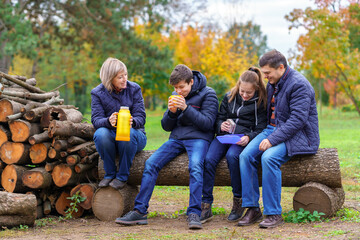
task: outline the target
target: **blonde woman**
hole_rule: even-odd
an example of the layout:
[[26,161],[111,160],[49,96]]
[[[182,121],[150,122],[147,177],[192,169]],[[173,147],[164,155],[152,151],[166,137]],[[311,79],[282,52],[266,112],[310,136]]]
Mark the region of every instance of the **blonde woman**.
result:
[[[116,189],[120,189],[124,187],[127,181],[132,161],[136,153],[140,151],[145,147],[147,140],[144,127],[146,117],[143,97],[140,86],[136,83],[128,80],[128,75],[126,65],[118,59],[112,58],[108,58],[103,64],[100,70],[100,75],[101,83],[91,91],[91,108],[92,112],[91,120],[96,131],[94,135],[94,142],[101,158],[104,162],[104,166],[105,174],[104,179],[99,182],[99,187],[105,187],[110,186]],[[130,133],[130,141],[115,141],[117,114],[121,106],[128,106],[132,117],[131,122],[132,127]],[[115,161],[117,154],[119,157],[119,168],[117,171]]]

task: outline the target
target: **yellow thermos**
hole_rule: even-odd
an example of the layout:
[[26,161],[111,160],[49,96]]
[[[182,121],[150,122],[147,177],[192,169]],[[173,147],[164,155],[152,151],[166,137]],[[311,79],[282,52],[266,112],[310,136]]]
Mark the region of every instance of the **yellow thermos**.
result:
[[119,111],[117,119],[117,123],[116,136],[115,140],[118,141],[130,141],[130,121],[131,115],[129,109],[129,107],[123,106],[122,106]]

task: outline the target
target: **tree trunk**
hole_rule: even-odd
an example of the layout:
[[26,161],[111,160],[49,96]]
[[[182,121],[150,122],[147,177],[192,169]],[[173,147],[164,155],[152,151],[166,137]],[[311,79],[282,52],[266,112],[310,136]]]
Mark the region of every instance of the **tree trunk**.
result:
[[94,153],[88,156],[86,156],[83,158],[82,158],[80,162],[84,164],[90,164],[94,162],[98,162],[97,161],[99,157],[99,153],[97,152]]
[[60,139],[58,141],[57,139],[54,143],[54,149],[58,151],[62,151],[67,149],[69,145],[67,141],[68,140],[64,140]]
[[76,152],[80,150],[91,146],[94,145],[94,142],[85,142],[85,143],[74,146],[67,149],[67,152],[70,153]]
[[[65,216],[67,215],[66,210],[70,208],[71,206],[72,201],[69,199],[67,198],[71,197],[69,193],[65,191],[64,190],[56,201],[55,206],[57,212],[62,215]],[[73,219],[74,218],[78,218],[81,217],[84,211],[84,210],[81,206],[77,206],[78,211],[74,211],[72,214]]]
[[338,188],[332,189],[325,185],[318,183],[313,182],[309,182],[303,186],[298,189],[293,198],[293,207],[296,212],[301,208],[302,208],[311,212],[312,214],[315,210],[321,212],[325,214],[323,217],[327,218],[334,215],[342,206],[344,202],[345,198],[345,194],[343,188]]
[[50,147],[50,143],[46,142],[42,143],[35,144],[31,146],[29,151],[30,153],[29,155],[31,160],[33,164],[40,164],[44,162],[48,159],[48,150]]
[[96,164],[98,163],[94,162],[89,164],[78,163],[75,167],[74,169],[76,173],[82,173],[94,168],[98,165]]
[[101,188],[97,189],[93,197],[92,204],[92,209],[94,214],[99,220],[104,221],[114,221],[116,218],[121,216],[129,211],[133,209],[134,205],[135,198],[138,193],[138,188],[134,186],[126,185],[123,189],[119,190],[115,190],[115,189],[111,187]]
[[79,156],[83,158],[83,157],[93,154],[96,150],[95,143],[93,144],[83,148],[78,151]]
[[48,131],[47,130],[41,133],[30,136],[28,142],[32,145],[43,142],[49,141],[50,139],[48,135]]
[[48,200],[46,200],[43,204],[43,212],[45,215],[49,215],[51,213],[52,209],[51,202]]
[[83,117],[82,113],[79,111],[75,109],[66,109],[58,107],[52,107],[50,108],[49,108],[45,111],[44,112],[41,118],[41,126],[44,127],[48,127],[51,121],[57,120],[62,121],[68,121],[74,123],[79,123],[82,121]]
[[68,155],[66,158],[66,163],[70,166],[74,166],[79,163],[81,159],[79,155],[73,154],[75,155]]
[[86,210],[87,210],[91,209],[92,205],[92,201],[94,193],[97,187],[93,184],[87,183],[81,183],[83,184],[79,184],[72,189],[70,193],[71,196],[75,195],[79,190],[80,192],[80,196],[86,198],[84,202],[79,203],[79,207],[80,206]]
[[70,167],[69,165],[65,164],[60,164],[55,166],[52,172],[52,177],[54,182],[56,186],[61,187],[68,186],[72,186],[89,179],[94,181],[95,177],[92,173],[91,171],[85,172],[79,174],[74,171],[74,167]]
[[36,217],[36,213],[37,201],[35,195],[31,194],[20,194],[16,193],[0,192],[0,226],[5,227],[5,226],[10,227],[21,225],[33,226],[35,222]]
[[59,136],[64,137],[76,136],[87,139],[92,139],[94,134],[95,130],[92,124],[86,123],[76,123],[69,121],[59,121],[53,120],[49,125],[49,137]]
[[30,159],[29,152],[30,146],[29,144],[21,143],[8,142],[10,141],[3,143],[0,148],[0,159],[1,159],[7,164],[12,164],[17,163],[15,164],[23,165],[31,162]]
[[[295,156],[281,167],[282,173],[282,186],[287,187],[299,187],[311,181],[321,183],[333,188],[338,188],[342,186],[341,181],[341,175],[338,156],[336,149],[326,148],[328,149],[319,149],[316,155],[303,155]],[[170,185],[185,186],[189,184],[188,159],[186,152],[177,157],[163,168],[159,173],[156,184],[159,185]],[[145,162],[151,155],[155,151],[142,151],[136,155],[131,166],[128,182],[133,185],[140,185]],[[215,180],[215,186],[230,186],[230,176],[225,157],[220,162],[217,168]],[[102,179],[104,174],[102,162],[99,157],[99,178]],[[259,182],[261,185],[261,172],[259,175]]]
[[9,129],[2,125],[0,125],[0,148],[1,146],[1,145],[9,140],[10,140],[11,136],[11,133]]
[[87,142],[87,141],[79,137],[73,136],[72,136],[67,139],[69,140],[67,140],[70,145],[79,145]]
[[55,150],[54,148],[50,147],[49,148],[48,153],[48,157],[54,161],[57,159],[61,160],[59,159],[61,159],[60,152]]
[[52,184],[52,178],[50,173],[46,171],[44,167],[38,167],[27,171],[23,174],[22,179],[24,185],[30,188],[35,189],[42,189],[50,187]]
[[52,172],[55,166],[61,164],[61,161],[55,161],[53,162],[47,162],[45,165],[45,170],[48,172]]
[[25,192],[29,190],[23,183],[22,180],[23,174],[30,168],[26,167],[12,164],[6,166],[1,176],[1,182],[4,189],[9,192],[16,192],[20,193],[21,192]]
[[12,136],[12,141],[17,142],[23,142],[27,141],[30,136],[41,133],[42,131],[38,123],[31,123],[27,121],[23,120],[15,120],[9,122],[9,126]]
[[46,92],[42,90],[27,83],[12,77],[11,76],[4,73],[0,71],[0,75],[8,80],[13,82],[17,84],[30,91],[30,92],[39,93],[46,93]]
[[23,105],[17,102],[8,100],[9,99],[4,99],[0,100],[0,122],[7,122],[7,121],[6,117],[17,113],[20,113],[20,109],[24,106]]

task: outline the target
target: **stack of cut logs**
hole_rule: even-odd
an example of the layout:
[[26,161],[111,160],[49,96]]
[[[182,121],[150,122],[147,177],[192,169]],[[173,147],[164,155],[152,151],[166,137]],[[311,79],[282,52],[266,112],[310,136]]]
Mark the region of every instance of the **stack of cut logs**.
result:
[[0,226],[7,226],[23,224],[31,225],[32,218],[27,223],[26,219],[34,217],[40,218],[56,210],[60,214],[64,215],[71,202],[68,197],[75,194],[80,190],[82,195],[87,199],[79,205],[78,211],[73,213],[75,218],[81,216],[84,210],[91,208],[91,201],[96,185],[92,183],[97,181],[97,166],[99,157],[92,139],[94,132],[92,124],[82,123],[83,115],[72,105],[62,105],[63,101],[60,97],[57,89],[46,92],[35,86],[37,81],[33,78],[29,79],[19,76],[13,76],[0,72],[0,164],[1,186],[7,192],[1,192],[0,199],[0,209],[7,209],[1,204],[8,204],[6,199],[12,199],[12,209],[18,208],[22,211],[13,211],[26,213],[24,201],[29,202],[29,197],[10,196],[14,193],[33,193],[36,197],[36,216],[26,217],[0,211]]

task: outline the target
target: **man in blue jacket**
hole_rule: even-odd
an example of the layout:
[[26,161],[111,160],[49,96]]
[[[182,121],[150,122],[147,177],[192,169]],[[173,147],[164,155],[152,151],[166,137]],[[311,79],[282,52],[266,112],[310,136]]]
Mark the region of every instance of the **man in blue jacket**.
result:
[[202,227],[200,220],[203,177],[203,171],[204,159],[210,143],[214,136],[214,125],[216,118],[218,107],[218,100],[215,91],[211,88],[206,86],[206,77],[198,71],[191,71],[187,66],[180,64],[175,67],[170,77],[169,83],[174,86],[175,92],[172,94],[179,94],[174,98],[170,97],[168,101],[168,108],[161,121],[162,126],[165,131],[171,131],[169,139],[146,161],[142,179],[140,191],[135,200],[135,205],[133,210],[128,213],[123,217],[116,219],[116,223],[126,225],[143,224],[147,224],[147,210],[149,206],[149,202],[160,170],[169,162],[182,153],[187,152],[189,160],[190,184],[189,182],[190,193],[189,206],[187,210],[189,229],[201,229]]
[[282,209],[280,204],[282,180],[280,166],[285,163],[293,156],[299,154],[315,154],[318,149],[320,141],[319,137],[318,120],[314,89],[305,77],[298,72],[290,68],[287,64],[286,58],[277,50],[273,50],[264,54],[259,61],[260,69],[268,80],[267,89],[268,98],[267,105],[268,126],[261,133],[250,142],[240,155],[240,167],[242,183],[242,207],[248,208],[246,214],[242,217],[238,223],[239,226],[247,226],[259,221],[263,218],[259,205],[259,186],[257,169],[260,162],[262,169],[262,193],[265,219],[258,225],[262,228],[270,228],[278,226],[284,223],[281,215]]

